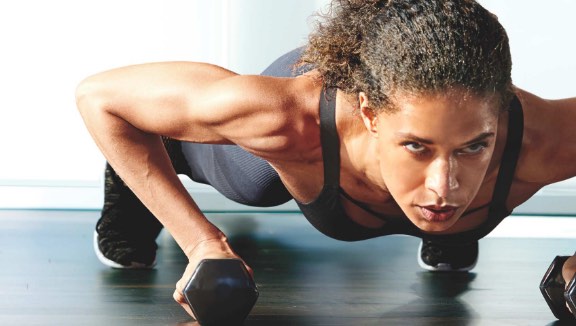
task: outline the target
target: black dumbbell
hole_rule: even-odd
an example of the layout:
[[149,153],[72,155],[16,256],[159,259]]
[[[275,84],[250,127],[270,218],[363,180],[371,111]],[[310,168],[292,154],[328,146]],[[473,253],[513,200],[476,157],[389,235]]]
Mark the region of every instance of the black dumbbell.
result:
[[184,289],[184,295],[199,324],[204,326],[211,325],[241,325],[252,309],[258,297],[258,291],[254,281],[241,260],[237,259],[206,259],[201,261]]
[[[562,273],[563,265],[570,256],[556,256],[544,276],[540,284],[540,290],[555,317],[560,320],[567,320],[576,321],[576,308],[576,275],[569,283],[567,288]],[[566,304],[570,307],[570,311],[567,307]]]

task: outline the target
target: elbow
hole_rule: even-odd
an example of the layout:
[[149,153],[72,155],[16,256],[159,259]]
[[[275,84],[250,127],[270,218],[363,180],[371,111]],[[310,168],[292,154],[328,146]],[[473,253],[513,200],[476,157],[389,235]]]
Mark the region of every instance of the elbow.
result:
[[76,88],[75,92],[75,96],[77,109],[81,112],[87,107],[87,101],[88,103],[92,97],[93,99],[93,89],[92,84],[89,77],[79,83]]
[[75,96],[76,106],[83,118],[86,118],[89,113],[99,110],[103,108],[98,84],[93,77],[89,77],[84,80],[80,82],[76,88],[75,92]]

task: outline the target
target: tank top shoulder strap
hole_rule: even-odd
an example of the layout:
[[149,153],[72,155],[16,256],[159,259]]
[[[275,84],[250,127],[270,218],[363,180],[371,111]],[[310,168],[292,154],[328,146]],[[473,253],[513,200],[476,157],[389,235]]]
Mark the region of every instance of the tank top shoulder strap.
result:
[[506,207],[506,203],[515,174],[517,164],[520,153],[523,138],[524,120],[522,107],[519,99],[515,96],[510,105],[508,123],[508,133],[507,140],[501,162],[500,169],[498,174],[490,208],[490,213],[498,216],[504,213],[507,215],[511,212]]
[[332,186],[339,187],[340,181],[340,148],[339,139],[336,126],[336,88],[323,88],[320,98],[320,126],[322,153],[323,157],[324,181],[324,186]]

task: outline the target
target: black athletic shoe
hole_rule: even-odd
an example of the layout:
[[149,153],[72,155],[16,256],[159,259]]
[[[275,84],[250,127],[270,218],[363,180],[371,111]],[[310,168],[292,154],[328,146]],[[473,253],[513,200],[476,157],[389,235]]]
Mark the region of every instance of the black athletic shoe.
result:
[[108,163],[105,172],[105,192],[104,205],[101,217],[97,223],[94,238],[94,249],[99,260],[105,265],[116,268],[150,268],[154,266],[155,262],[157,245],[155,241],[162,228],[161,224],[122,181]]
[[430,271],[469,271],[475,267],[478,259],[479,250],[478,241],[467,244],[442,244],[426,240],[422,240],[419,247],[418,254],[418,262],[421,267]]

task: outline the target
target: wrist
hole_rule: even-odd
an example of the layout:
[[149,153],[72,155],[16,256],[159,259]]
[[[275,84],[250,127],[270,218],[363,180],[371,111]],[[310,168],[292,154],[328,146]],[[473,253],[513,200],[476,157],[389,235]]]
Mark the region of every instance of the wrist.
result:
[[184,253],[189,260],[200,255],[205,255],[210,252],[217,252],[226,251],[230,250],[227,240],[227,238],[225,234],[219,230],[217,232],[213,232],[204,234],[198,237],[194,237],[186,246],[182,248]]

